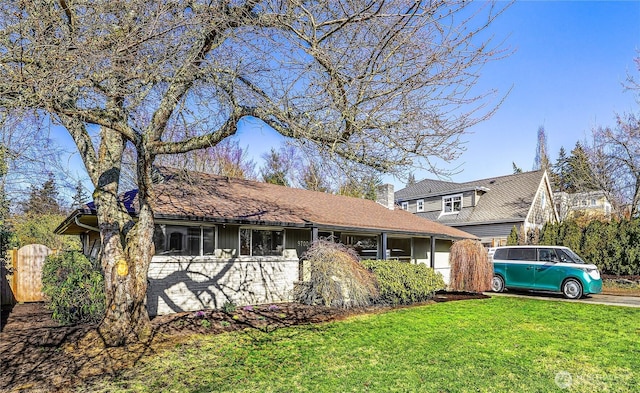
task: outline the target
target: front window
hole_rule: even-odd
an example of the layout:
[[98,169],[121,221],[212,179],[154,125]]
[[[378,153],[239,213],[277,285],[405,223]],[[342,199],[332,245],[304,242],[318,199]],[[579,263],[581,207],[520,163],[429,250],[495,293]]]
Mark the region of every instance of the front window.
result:
[[378,241],[377,236],[363,235],[341,234],[340,242],[348,247],[353,249],[356,253],[364,259],[376,259],[377,257]]
[[423,201],[422,199],[417,201],[417,211],[419,212],[423,212],[424,210],[424,199]]
[[209,227],[189,226],[169,225],[160,224],[155,226],[154,233],[154,243],[157,255],[169,255],[190,256],[213,255],[215,247],[215,227]]
[[454,195],[456,196],[443,197],[443,213],[447,214],[452,213],[457,213],[461,211],[462,205],[462,195]]
[[388,248],[387,253],[388,258],[406,261],[410,261],[412,252],[411,245],[411,238],[387,238],[387,245]]
[[263,230],[246,228],[242,228],[240,231],[240,247],[241,255],[250,256],[281,256],[283,252],[283,231]]

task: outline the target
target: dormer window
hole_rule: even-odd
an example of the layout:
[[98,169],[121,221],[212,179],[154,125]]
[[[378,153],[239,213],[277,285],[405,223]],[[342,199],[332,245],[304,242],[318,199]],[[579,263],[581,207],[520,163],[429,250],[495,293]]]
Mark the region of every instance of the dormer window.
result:
[[401,205],[402,210],[403,210],[407,211],[409,206],[408,202],[402,202]]
[[417,201],[417,212],[423,212],[424,210],[424,200],[422,199],[418,200]]
[[442,214],[449,214],[460,213],[462,206],[462,194],[450,196],[443,197],[443,207]]

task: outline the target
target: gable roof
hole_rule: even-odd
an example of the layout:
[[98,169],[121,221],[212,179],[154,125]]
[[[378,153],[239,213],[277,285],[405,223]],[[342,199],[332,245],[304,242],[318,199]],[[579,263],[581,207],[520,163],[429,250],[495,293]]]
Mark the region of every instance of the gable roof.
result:
[[421,198],[445,196],[477,189],[484,190],[475,207],[464,207],[460,213],[440,216],[440,211],[419,213],[423,217],[452,225],[489,222],[503,222],[524,220],[529,212],[537,192],[545,177],[545,171],[539,170],[460,183],[434,181],[429,179],[421,181],[396,193],[396,198],[399,202]]
[[[164,181],[154,186],[156,195],[154,215],[157,219],[191,220],[252,225],[267,225],[297,227],[320,227],[346,231],[351,230],[385,231],[390,233],[409,234],[453,239],[476,238],[470,234],[414,215],[399,209],[390,210],[375,201],[287,187],[264,183],[218,176],[209,174],[162,168]],[[136,190],[125,194],[126,205],[135,216],[138,204]],[[89,213],[95,215],[95,206],[88,204],[85,210],[77,211],[80,215]],[[65,228],[63,223],[56,231],[70,233]],[[70,216],[65,222],[71,227],[74,219]]]

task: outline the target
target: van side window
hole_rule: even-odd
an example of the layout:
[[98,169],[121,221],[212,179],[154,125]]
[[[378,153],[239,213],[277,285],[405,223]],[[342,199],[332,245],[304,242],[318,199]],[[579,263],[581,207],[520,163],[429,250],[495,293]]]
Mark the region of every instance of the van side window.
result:
[[510,248],[509,250],[508,259],[511,260],[534,261],[537,260],[536,249],[534,248]]
[[562,262],[570,263],[574,263],[574,261],[564,250],[558,249],[557,251],[559,259]]
[[554,249],[549,249],[543,248],[538,250],[538,259],[539,261],[548,262],[558,262],[559,260],[556,254],[556,250]]
[[493,257],[494,260],[502,260],[507,259],[508,249],[497,249],[494,254]]

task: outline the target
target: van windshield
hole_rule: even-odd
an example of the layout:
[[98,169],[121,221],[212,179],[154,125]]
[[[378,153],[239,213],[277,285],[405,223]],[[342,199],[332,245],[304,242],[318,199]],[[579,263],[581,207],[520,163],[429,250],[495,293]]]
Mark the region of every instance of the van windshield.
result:
[[570,249],[557,249],[558,253],[562,261],[562,254],[564,253],[568,257],[569,261],[566,262],[571,262],[579,264],[586,264],[586,262],[581,259],[577,254]]

